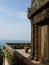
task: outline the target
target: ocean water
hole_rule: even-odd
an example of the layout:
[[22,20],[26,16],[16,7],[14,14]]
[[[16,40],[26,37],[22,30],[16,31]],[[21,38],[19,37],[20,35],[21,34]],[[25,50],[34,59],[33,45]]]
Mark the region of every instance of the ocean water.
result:
[[0,48],[2,48],[5,43],[31,43],[31,41],[29,40],[0,40]]

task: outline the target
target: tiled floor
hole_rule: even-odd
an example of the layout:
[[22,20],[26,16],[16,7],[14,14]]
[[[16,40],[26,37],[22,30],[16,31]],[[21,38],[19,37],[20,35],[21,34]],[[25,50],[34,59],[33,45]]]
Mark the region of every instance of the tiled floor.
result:
[[18,52],[23,56],[27,58],[31,55],[29,53],[25,53],[25,50],[23,49],[16,49],[17,53]]

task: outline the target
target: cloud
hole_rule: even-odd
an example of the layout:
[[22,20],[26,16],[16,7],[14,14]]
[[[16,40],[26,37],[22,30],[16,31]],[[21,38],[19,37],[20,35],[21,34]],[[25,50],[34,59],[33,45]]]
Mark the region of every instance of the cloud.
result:
[[16,11],[5,9],[0,8],[0,12],[3,12],[5,16],[16,17],[14,18],[21,19],[27,19],[27,15],[25,11]]

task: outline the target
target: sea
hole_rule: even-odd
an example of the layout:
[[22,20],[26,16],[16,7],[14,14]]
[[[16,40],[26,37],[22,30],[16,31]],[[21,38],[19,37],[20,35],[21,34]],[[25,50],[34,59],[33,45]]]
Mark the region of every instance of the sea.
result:
[[0,48],[3,48],[3,45],[6,43],[31,43],[31,41],[29,40],[0,40]]

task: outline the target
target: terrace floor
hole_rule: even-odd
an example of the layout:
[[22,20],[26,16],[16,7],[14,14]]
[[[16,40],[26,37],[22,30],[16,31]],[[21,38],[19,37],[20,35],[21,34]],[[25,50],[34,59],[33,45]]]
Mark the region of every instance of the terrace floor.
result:
[[30,55],[30,50],[32,49],[29,49],[28,54],[27,52],[26,54],[24,49],[15,49],[16,51],[24,57],[29,60],[33,63],[39,65],[40,63],[40,61],[31,60],[29,59]]

